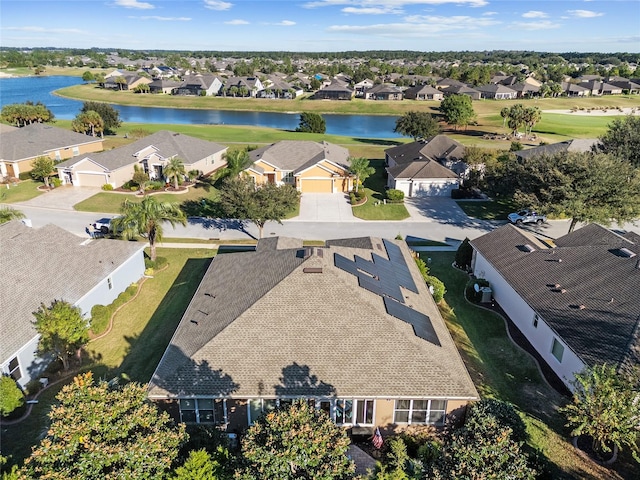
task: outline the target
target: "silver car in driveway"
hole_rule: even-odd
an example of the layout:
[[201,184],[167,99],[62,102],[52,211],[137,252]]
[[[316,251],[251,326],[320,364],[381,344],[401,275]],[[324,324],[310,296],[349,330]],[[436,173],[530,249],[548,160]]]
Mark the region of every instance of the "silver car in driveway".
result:
[[531,210],[522,210],[518,212],[510,213],[508,216],[509,221],[513,224],[517,224],[532,223],[541,224],[546,221],[546,216]]

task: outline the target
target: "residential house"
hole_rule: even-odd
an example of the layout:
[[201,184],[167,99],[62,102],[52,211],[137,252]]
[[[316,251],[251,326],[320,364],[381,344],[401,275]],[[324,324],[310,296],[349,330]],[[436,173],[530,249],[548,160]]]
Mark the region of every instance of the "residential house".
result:
[[466,85],[460,86],[452,86],[441,89],[445,96],[452,95],[466,95],[470,96],[474,100],[478,100],[482,98],[482,93],[476,89],[473,88]]
[[450,87],[463,87],[467,86],[466,84],[460,81],[454,79],[448,78],[443,78],[445,79],[441,79],[436,82],[436,87],[441,90],[443,90]]
[[31,171],[33,159],[43,156],[51,158],[55,162],[103,150],[103,138],[89,136],[43,123],[34,123],[23,127],[0,132],[0,176],[18,178],[20,174]]
[[404,95],[406,99],[421,100],[441,100],[444,98],[444,94],[439,90],[429,85],[417,85],[413,87],[410,87],[404,91]]
[[587,152],[592,150],[593,146],[599,143],[599,139],[574,139],[552,144],[541,145],[537,147],[521,150],[514,152],[519,159],[525,159],[540,156],[549,156],[566,152]]
[[174,94],[179,95],[214,96],[219,94],[223,87],[223,82],[221,78],[215,75],[204,75],[199,74],[195,75],[190,75],[185,77],[179,87],[174,90]]
[[476,87],[476,90],[480,91],[482,95],[482,98],[489,99],[501,100],[508,99],[515,99],[517,96],[517,92],[513,89],[502,84],[489,84]]
[[374,86],[374,81],[367,78],[359,82],[354,85],[355,95],[357,97],[364,97],[366,91]]
[[369,89],[364,92],[364,98],[368,100],[394,100],[398,101],[403,99],[403,94],[402,90],[398,87],[394,85],[390,84],[378,84]]
[[132,179],[135,164],[143,169],[153,179],[164,180],[162,168],[171,158],[178,157],[183,161],[186,171],[197,170],[203,174],[210,174],[227,164],[223,157],[227,148],[216,143],[169,131],[163,130],[138,140],[128,145],[97,154],[83,155],[56,165],[60,179],[66,184],[78,186],[101,186],[107,184],[117,187]]
[[464,155],[464,146],[458,142],[445,135],[437,135],[428,139],[401,145],[385,150],[388,177],[387,186],[394,189],[402,190],[407,197],[423,196],[451,196],[451,190],[459,188],[461,180],[459,175],[449,168],[462,162]]
[[251,97],[256,97],[264,88],[260,80],[256,77],[229,77],[224,83],[223,91],[225,95]]
[[238,432],[252,424],[264,413],[303,398],[352,433],[373,432],[376,427],[389,431],[416,425],[443,425],[448,415],[461,413],[467,403],[479,397],[436,305],[405,243],[369,237],[328,241],[326,247],[303,247],[301,240],[275,237],[260,240],[255,251],[225,254],[215,257],[196,291],[148,385],[148,398],[185,423],[216,425],[228,432]]
[[516,92],[516,98],[529,98],[535,96],[539,94],[540,87],[527,82],[523,82],[519,83],[513,84],[508,87]]
[[589,96],[591,91],[587,88],[581,85],[573,84],[575,83],[562,82],[561,85],[562,89],[567,96],[572,97],[584,97]]
[[10,375],[23,387],[33,379],[38,379],[51,358],[39,356],[37,350],[39,335],[35,329],[33,312],[43,304],[48,306],[55,300],[64,300],[79,308],[83,316],[88,320],[93,306],[110,304],[129,286],[144,275],[144,243],[126,242],[115,240],[82,238],[51,224],[37,229],[28,227],[18,220],[0,225],[0,243],[5,264],[0,285],[0,303],[2,307],[0,318],[0,328],[3,338],[0,344],[0,368],[3,373]]
[[346,84],[337,80],[333,80],[328,86],[326,86],[315,92],[313,99],[334,100],[351,100],[354,95],[354,90]]
[[278,78],[274,78],[265,83],[263,90],[259,91],[256,98],[267,98],[276,99],[280,98],[287,99],[292,99],[304,93],[303,90],[298,87],[294,87],[290,84],[282,79]]
[[167,79],[157,79],[149,84],[150,92],[158,94],[172,94],[184,83],[178,81]]
[[619,95],[623,93],[623,88],[621,87],[597,80],[589,80],[587,81],[581,81],[579,85],[585,88],[589,91],[589,95],[599,96],[602,95]]
[[133,90],[137,87],[144,84],[150,84],[153,80],[147,77],[141,76],[134,73],[127,73],[117,76],[113,76],[106,78],[103,87],[105,88],[119,90]]
[[349,192],[353,187],[354,179],[349,170],[349,152],[346,148],[326,142],[300,141],[285,140],[248,152],[253,163],[245,172],[252,177],[257,184],[268,183],[275,183],[279,185],[287,184],[295,186],[297,190],[303,193],[332,193]]
[[620,77],[612,77],[607,80],[607,84],[620,88],[621,88],[623,93],[627,92],[630,94],[636,94],[640,93],[640,83],[627,79]]
[[504,226],[471,241],[474,251],[472,266],[475,277],[489,280],[494,298],[543,359],[566,385],[571,389],[575,374],[588,367],[606,363],[619,369],[640,365],[640,338],[637,333],[640,320],[640,296],[637,289],[640,284],[640,235],[632,233],[622,235],[595,224],[590,224],[557,239],[552,243],[541,241],[526,231],[511,225]]

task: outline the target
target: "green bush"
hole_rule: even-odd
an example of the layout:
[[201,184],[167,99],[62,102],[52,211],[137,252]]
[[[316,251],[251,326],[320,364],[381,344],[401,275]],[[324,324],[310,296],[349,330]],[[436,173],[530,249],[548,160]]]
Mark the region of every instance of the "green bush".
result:
[[526,427],[522,419],[511,403],[489,398],[490,399],[483,399],[473,404],[467,417],[467,421],[477,419],[479,423],[488,416],[493,416],[497,421],[500,426],[507,427],[512,430],[511,437],[514,441],[521,442],[525,442],[527,439]]
[[20,172],[18,176],[19,180],[23,181],[26,180],[32,179],[31,174],[30,172]]
[[62,181],[60,178],[56,177],[52,177],[50,180],[50,184],[55,188],[57,188],[61,186],[62,185]]
[[415,262],[422,276],[425,281],[425,283],[427,278],[429,275],[429,269],[425,261],[418,257],[419,258],[415,258]]
[[404,192],[400,190],[394,189],[388,189],[386,193],[387,197],[391,202],[395,203],[399,203],[403,202],[404,198]]
[[3,375],[0,378],[0,416],[5,417],[24,404],[24,395],[13,378],[9,376]]
[[477,283],[479,290],[483,287],[487,287],[491,285],[488,280],[482,279],[477,279],[472,278],[468,282],[465,288],[466,298],[470,301],[474,303],[480,303],[482,298],[482,291],[476,292],[474,286]]
[[154,181],[147,182],[145,186],[147,190],[160,190],[164,188],[165,187],[165,183],[161,181],[158,181],[154,180]]
[[113,190],[113,186],[110,184],[108,183],[101,186],[102,190],[107,191],[111,191]]
[[129,190],[133,188],[136,189],[138,188],[138,185],[134,182],[131,179],[123,184],[121,188],[124,189]]
[[106,306],[102,305],[94,305],[91,311],[91,322],[90,324],[92,333],[98,335],[102,333],[107,329],[108,325],[112,312],[110,308]]
[[40,391],[43,387],[42,383],[40,383],[39,378],[35,378],[28,382],[25,387],[26,392],[25,393],[30,396],[34,395]]
[[349,196],[350,198],[350,202],[353,206],[354,205],[357,203],[357,199],[355,194],[354,192],[350,192]]
[[425,278],[426,283],[433,288],[433,297],[435,302],[438,303],[443,300],[446,290],[444,283],[436,277],[429,275],[428,274]]
[[461,269],[468,270],[471,266],[472,259],[473,255],[473,249],[468,238],[465,238],[458,248],[455,257],[455,266]]
[[167,263],[167,258],[165,257],[158,256],[155,261],[153,261],[149,258],[147,257],[146,256],[144,260],[145,264],[145,269],[149,269],[150,268],[156,270],[163,268]]

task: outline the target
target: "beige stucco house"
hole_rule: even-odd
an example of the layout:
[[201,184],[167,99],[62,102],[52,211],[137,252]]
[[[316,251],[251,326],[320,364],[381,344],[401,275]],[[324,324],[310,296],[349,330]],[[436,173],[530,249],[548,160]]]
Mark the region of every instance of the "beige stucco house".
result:
[[227,164],[223,157],[228,148],[216,143],[169,131],[164,130],[145,137],[125,146],[98,154],[80,156],[55,166],[63,183],[78,186],[95,186],[100,187],[107,184],[117,187],[132,179],[135,164],[148,173],[151,179],[164,180],[163,167],[171,158],[178,157],[183,161],[186,171],[197,170],[203,174],[210,174]]
[[89,136],[43,123],[35,123],[19,128],[0,131],[0,176],[5,176],[18,178],[20,174],[31,171],[33,159],[43,156],[48,157],[55,161],[59,161],[81,156],[103,150],[103,138]]
[[325,247],[303,247],[301,240],[275,237],[260,240],[255,251],[217,255],[205,274],[149,383],[147,396],[182,422],[215,425],[229,432],[240,431],[268,411],[302,398],[318,409],[325,410],[335,423],[351,431],[398,430],[413,425],[443,425],[447,416],[461,411],[468,402],[478,399],[477,391],[406,243],[367,237],[328,241]]
[[270,182],[280,185],[287,184],[295,186],[297,190],[303,193],[337,193],[350,191],[353,187],[354,178],[349,171],[349,152],[346,148],[326,142],[300,141],[293,141],[285,140],[249,152],[253,164],[244,171],[259,184]]

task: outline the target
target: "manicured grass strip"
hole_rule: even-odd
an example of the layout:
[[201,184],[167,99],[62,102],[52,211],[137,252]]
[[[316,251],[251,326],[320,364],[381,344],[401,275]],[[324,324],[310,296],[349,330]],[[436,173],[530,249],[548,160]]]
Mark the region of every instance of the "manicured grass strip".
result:
[[507,220],[507,215],[519,209],[513,201],[500,199],[501,200],[478,200],[470,201],[458,200],[457,204],[468,216],[483,220]]
[[466,274],[451,267],[455,256],[454,252],[428,252],[430,273],[444,282],[447,290],[444,301],[440,304],[440,310],[481,396],[495,398],[513,403],[520,411],[527,428],[530,445],[543,453],[552,464],[551,478],[558,479],[586,478],[597,479],[623,478],[612,471],[583,460],[568,441],[568,432],[563,426],[564,421],[557,411],[557,407],[567,400],[543,380],[534,360],[522,350],[513,344],[508,336],[503,319],[494,313],[475,306],[466,301],[463,294],[468,278]]
[[38,190],[37,187],[43,185],[43,183],[32,180],[23,180],[25,181],[20,181],[15,184],[8,184],[0,185],[0,203],[13,203],[26,201],[48,192]]
[[386,197],[385,190],[386,182],[384,166],[384,160],[380,159],[374,159],[370,161],[370,165],[375,168],[375,173],[366,179],[364,183],[365,191],[367,195],[367,202],[363,204],[352,207],[353,215],[358,218],[365,220],[402,220],[410,216],[404,204],[383,204],[383,201]]

